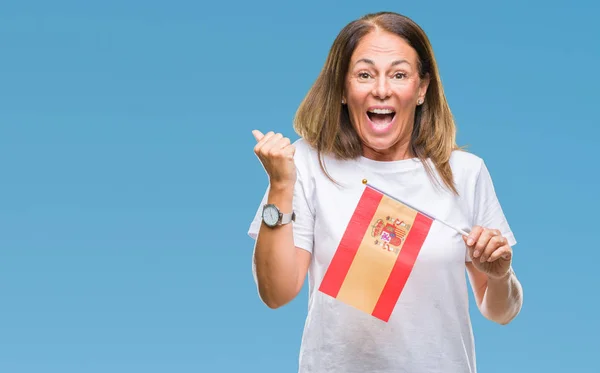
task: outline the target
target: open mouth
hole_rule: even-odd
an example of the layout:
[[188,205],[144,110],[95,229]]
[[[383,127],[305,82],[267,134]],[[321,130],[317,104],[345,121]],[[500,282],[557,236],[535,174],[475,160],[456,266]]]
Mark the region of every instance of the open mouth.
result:
[[367,115],[370,121],[375,127],[377,129],[384,129],[392,123],[394,119],[396,112],[392,109],[382,109],[378,108],[376,109],[371,109],[367,111]]

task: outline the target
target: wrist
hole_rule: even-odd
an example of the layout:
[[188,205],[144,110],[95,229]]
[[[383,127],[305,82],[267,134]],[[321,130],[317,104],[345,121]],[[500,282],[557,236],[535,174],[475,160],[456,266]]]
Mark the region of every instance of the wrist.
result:
[[511,265],[508,270],[504,275],[496,276],[492,276],[488,275],[488,282],[492,281],[493,282],[501,283],[509,281],[512,276],[514,272]]
[[293,185],[279,184],[271,184],[267,200],[267,203],[276,205],[280,210],[281,212],[286,213],[291,212],[292,207],[293,203],[293,196],[294,190]]
[[292,181],[287,182],[285,181],[280,181],[276,182],[270,182],[270,186],[269,188],[272,193],[281,194],[293,194],[294,186],[295,183]]

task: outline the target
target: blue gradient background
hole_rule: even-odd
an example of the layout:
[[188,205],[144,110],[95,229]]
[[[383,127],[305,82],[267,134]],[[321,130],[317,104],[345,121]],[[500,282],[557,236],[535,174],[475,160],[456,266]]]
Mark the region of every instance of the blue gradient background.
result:
[[281,2],[113,1],[93,2],[61,1],[3,1],[0,10],[0,373],[134,372],[295,372],[306,307],[306,290],[288,306],[273,312],[260,303],[251,274],[252,240],[245,235],[268,180],[253,152],[252,129],[280,131],[296,140],[291,127],[293,113],[318,74],[335,35],[349,21],[369,11],[394,10],[412,17],[426,30],[435,48],[446,92],[457,121],[459,143],[487,160],[502,204],[518,239],[514,266],[525,288],[525,306],[520,316],[507,327],[488,322],[472,307],[479,372],[598,372],[598,238],[598,96],[600,56],[598,6],[589,1],[543,1],[490,3],[449,1],[405,2]]

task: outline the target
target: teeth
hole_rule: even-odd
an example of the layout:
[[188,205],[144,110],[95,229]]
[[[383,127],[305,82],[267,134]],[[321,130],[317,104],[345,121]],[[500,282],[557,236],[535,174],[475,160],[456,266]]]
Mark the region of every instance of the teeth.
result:
[[394,113],[394,111],[389,109],[372,109],[374,110],[369,110],[369,112],[377,114],[390,114]]

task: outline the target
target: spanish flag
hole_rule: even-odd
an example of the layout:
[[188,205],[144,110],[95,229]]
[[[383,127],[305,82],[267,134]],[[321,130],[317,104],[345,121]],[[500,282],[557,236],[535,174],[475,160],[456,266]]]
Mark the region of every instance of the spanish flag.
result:
[[367,184],[329,266],[319,287],[320,291],[377,318],[387,322],[410,274],[434,219]]

